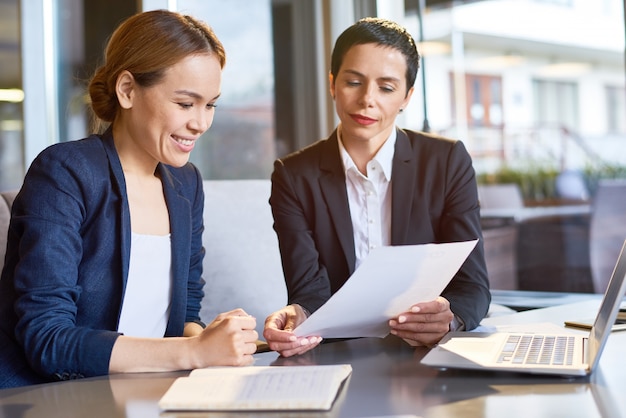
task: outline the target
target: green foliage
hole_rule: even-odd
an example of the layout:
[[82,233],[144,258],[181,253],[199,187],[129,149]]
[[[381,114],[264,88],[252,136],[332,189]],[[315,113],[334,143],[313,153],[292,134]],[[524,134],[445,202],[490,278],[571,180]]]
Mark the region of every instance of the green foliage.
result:
[[626,166],[617,164],[603,164],[596,166],[588,166],[583,171],[586,183],[591,195],[595,193],[599,181],[605,179],[626,179]]
[[[492,173],[482,173],[477,175],[477,180],[478,184],[496,184],[513,183],[519,185],[524,199],[531,201],[540,201],[558,198],[556,195],[556,179],[559,174],[559,170],[553,167],[546,165],[527,165],[527,166],[516,168],[509,166],[504,166],[498,170]],[[582,170],[590,196],[594,195],[598,182],[603,179],[609,179],[626,178],[626,166],[615,164],[604,164],[595,166],[589,165]]]
[[559,173],[555,168],[538,166],[534,167],[530,166],[523,168],[515,168],[506,166],[493,173],[485,173],[477,175],[477,182],[480,184],[494,184],[513,183],[519,185],[524,199],[537,201],[555,198],[555,182],[556,178]]

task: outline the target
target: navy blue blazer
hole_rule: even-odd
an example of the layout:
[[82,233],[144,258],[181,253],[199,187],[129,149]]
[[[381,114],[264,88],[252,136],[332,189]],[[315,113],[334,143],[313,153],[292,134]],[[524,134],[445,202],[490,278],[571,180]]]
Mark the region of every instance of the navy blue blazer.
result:
[[[109,130],[102,137],[93,135],[85,139],[51,145],[33,161],[12,207],[5,263],[0,284],[0,387],[13,386],[55,380],[107,374],[112,347],[118,336],[117,328],[129,267],[131,235],[130,217],[124,176],[111,134]],[[170,313],[165,336],[182,336],[185,322],[200,322],[199,311],[203,296],[202,261],[205,253],[202,244],[204,197],[201,175],[191,163],[177,169],[160,163],[156,172],[161,178],[170,218],[173,278]]]
[[[452,312],[463,321],[467,329],[474,329],[486,314],[491,300],[485,261],[475,174],[471,159],[462,142],[417,132],[398,129],[392,166],[391,188],[392,192],[391,245],[398,245],[455,242],[480,238],[478,244],[442,294],[450,303]],[[313,313],[343,285],[355,269],[356,257],[344,172],[336,131],[327,139],[321,140],[274,163],[270,202],[279,243],[289,303],[298,303]],[[392,276],[380,280],[393,280]]]

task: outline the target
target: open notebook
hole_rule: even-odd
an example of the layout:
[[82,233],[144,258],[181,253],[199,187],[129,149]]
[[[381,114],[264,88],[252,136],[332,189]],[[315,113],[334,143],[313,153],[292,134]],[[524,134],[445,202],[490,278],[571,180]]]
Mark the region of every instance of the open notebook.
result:
[[509,332],[479,333],[469,332],[450,332],[421,360],[423,364],[440,367],[497,370],[542,374],[554,374],[572,376],[584,376],[592,373],[597,365],[618,313],[626,288],[626,240],[623,245],[598,312],[588,337],[582,334],[566,333],[545,335],[537,333],[522,333],[516,334]]
[[245,411],[330,410],[345,380],[351,375],[352,369],[349,364],[339,364],[337,365],[218,367],[193,370],[189,376],[177,378],[160,400],[159,408],[169,411]]

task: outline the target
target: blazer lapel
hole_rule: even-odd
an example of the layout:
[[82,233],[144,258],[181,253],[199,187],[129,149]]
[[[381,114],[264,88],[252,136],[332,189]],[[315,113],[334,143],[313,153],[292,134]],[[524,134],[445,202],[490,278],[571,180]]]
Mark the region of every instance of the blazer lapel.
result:
[[400,245],[406,243],[407,226],[410,220],[411,204],[416,188],[416,161],[412,147],[408,137],[404,131],[397,129],[397,138],[395,146],[392,169],[392,206],[391,245]]
[[107,154],[114,183],[117,188],[121,201],[121,211],[122,221],[120,234],[121,240],[120,244],[121,264],[122,267],[121,276],[123,282],[122,287],[122,295],[125,293],[129,270],[131,241],[131,225],[129,205],[125,179],[119,156],[115,147],[112,135],[112,128],[109,127],[102,137],[103,138],[104,148]]
[[[180,185],[177,179],[173,178],[163,165],[159,163],[158,172],[163,184],[165,198],[170,216],[172,263],[171,269],[173,278],[171,299],[172,303],[170,314],[165,336],[182,335],[183,329],[174,329],[175,324],[183,324],[185,319],[185,312],[187,301],[186,281],[180,279],[188,276],[190,255],[191,231],[191,208],[188,200],[178,192]],[[178,305],[181,300],[184,305]]]
[[327,206],[331,218],[330,222],[334,228],[349,267],[350,273],[354,271],[356,261],[353,232],[348,201],[343,164],[340,157],[336,129],[329,138],[324,143],[320,161],[321,175],[319,181],[319,185]]

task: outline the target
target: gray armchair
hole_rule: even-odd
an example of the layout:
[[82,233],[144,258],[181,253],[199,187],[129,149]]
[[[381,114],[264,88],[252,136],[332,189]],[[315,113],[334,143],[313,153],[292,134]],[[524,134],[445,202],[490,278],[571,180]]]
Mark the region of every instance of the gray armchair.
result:
[[623,243],[626,238],[626,180],[601,180],[593,198],[590,227],[590,260],[594,289],[595,293],[604,293]]

